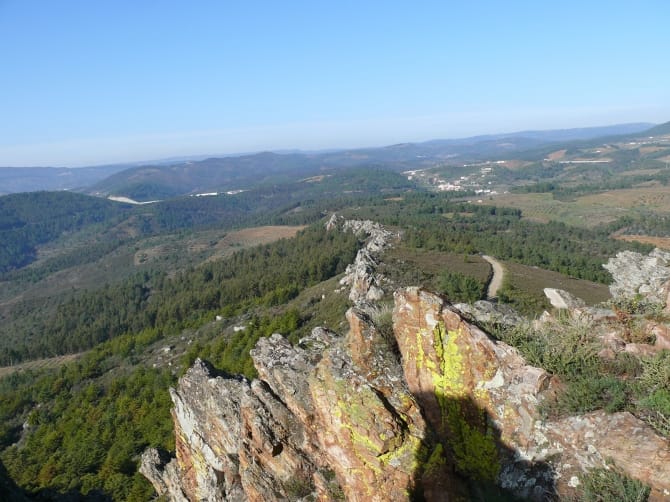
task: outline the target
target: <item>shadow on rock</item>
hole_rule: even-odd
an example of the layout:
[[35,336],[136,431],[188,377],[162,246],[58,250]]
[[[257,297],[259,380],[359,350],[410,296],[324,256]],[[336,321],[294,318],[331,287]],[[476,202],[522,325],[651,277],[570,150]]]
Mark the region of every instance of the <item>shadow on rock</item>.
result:
[[500,432],[486,410],[481,409],[471,399],[450,398],[437,394],[420,394],[415,397],[424,410],[438,404],[442,414],[438,422],[427,417],[431,433],[417,454],[417,471],[415,477],[419,482],[412,494],[412,501],[442,501],[465,500],[488,502],[493,501],[515,501],[526,500],[545,501],[557,499],[554,483],[554,473],[551,465],[544,462],[531,462],[520,458],[516,450],[507,446],[501,438]]

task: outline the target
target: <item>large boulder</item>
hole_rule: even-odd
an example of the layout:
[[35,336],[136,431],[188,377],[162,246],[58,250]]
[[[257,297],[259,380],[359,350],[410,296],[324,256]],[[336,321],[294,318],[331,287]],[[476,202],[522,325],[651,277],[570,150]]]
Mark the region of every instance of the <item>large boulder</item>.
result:
[[652,302],[665,304],[668,300],[668,281],[670,281],[670,253],[656,249],[646,256],[632,251],[625,251],[617,253],[616,257],[610,259],[603,267],[610,272],[614,281],[609,288],[613,297],[635,298],[638,294]]

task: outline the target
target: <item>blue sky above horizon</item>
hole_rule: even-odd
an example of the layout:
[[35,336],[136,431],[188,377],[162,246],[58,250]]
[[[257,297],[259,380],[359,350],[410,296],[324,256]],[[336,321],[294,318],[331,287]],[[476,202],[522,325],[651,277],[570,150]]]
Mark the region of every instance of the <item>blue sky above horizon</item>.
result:
[[79,166],[193,155],[288,149],[312,149],[368,146],[534,129],[551,129],[635,122],[664,122],[670,120],[670,39],[667,35],[670,5],[666,0],[541,2],[535,1],[422,2],[378,1],[357,2],[257,1],[76,1],[0,0],[0,166]]

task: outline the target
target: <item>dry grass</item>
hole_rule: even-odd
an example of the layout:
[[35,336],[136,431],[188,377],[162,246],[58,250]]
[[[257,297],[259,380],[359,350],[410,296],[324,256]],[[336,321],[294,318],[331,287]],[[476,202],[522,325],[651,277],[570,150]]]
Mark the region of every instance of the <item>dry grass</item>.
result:
[[215,253],[208,260],[212,260],[227,256],[242,248],[246,248],[273,242],[283,238],[291,238],[295,236],[297,232],[305,228],[305,226],[265,226],[259,227],[249,228],[233,232],[227,234],[213,246]]
[[650,169],[640,169],[628,171],[619,174],[623,177],[632,176],[652,175],[657,174],[663,170],[661,169],[654,169],[648,168]]
[[589,281],[572,278],[556,272],[546,270],[536,267],[528,266],[505,261],[504,265],[507,277],[512,286],[536,296],[544,296],[543,288],[553,288],[565,290],[582,299],[588,304],[595,304],[605,301],[610,298],[609,288],[605,285]]
[[227,256],[240,249],[273,242],[282,238],[293,238],[297,232],[306,227],[302,226],[264,226],[260,227],[249,228],[227,233],[219,231],[212,231],[200,232],[185,241],[179,236],[164,236],[147,242],[158,244],[145,247],[137,251],[134,256],[134,262],[135,266],[143,265],[167,255],[185,253],[191,255],[199,253],[212,253],[208,260],[212,260]]
[[648,154],[653,153],[667,149],[665,147],[657,146],[644,146],[639,149],[641,154]]
[[625,241],[630,242],[640,242],[646,244],[650,244],[656,247],[668,250],[670,250],[670,237],[660,237],[644,235],[613,235],[612,237],[616,239]]
[[567,151],[566,149],[562,149],[551,153],[546,157],[550,160],[558,160],[563,159]]
[[332,175],[317,175],[300,180],[300,181],[310,183],[320,182],[324,180],[326,177],[330,177]]
[[636,208],[666,212],[670,212],[670,190],[663,186],[656,185],[644,187],[609,191],[598,194],[590,195],[579,198],[578,202],[583,205],[592,206],[608,207],[614,209],[627,209]]
[[580,199],[570,202],[555,200],[550,193],[530,193],[528,194],[508,194],[497,196],[492,200],[494,205],[517,208],[522,210],[522,215],[526,219],[543,223],[551,221],[560,221],[570,225],[585,227],[593,227],[603,223],[608,223],[627,213],[627,209],[610,204],[591,202],[584,202]]

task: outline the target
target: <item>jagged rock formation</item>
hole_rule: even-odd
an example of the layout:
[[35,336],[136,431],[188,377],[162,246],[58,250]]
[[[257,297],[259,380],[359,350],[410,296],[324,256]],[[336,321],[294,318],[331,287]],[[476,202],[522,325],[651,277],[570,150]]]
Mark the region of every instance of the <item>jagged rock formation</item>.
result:
[[[556,494],[574,496],[579,474],[592,467],[603,466],[608,458],[627,473],[650,484],[656,501],[670,495],[670,443],[629,413],[607,414],[600,412],[553,421],[544,421],[537,408],[544,398],[558,390],[560,383],[543,370],[528,365],[516,349],[490,338],[484,331],[465,320],[461,313],[441,297],[417,288],[408,288],[394,293],[393,334],[383,333],[376,327],[366,296],[357,296],[361,303],[348,311],[349,330],[345,337],[319,327],[295,346],[278,333],[260,341],[251,353],[259,378],[251,382],[239,377],[219,374],[199,359],[171,391],[176,437],[176,457],[169,460],[153,449],[143,454],[141,471],[168,500],[242,500],[259,501],[315,499],[365,501],[409,500],[420,497],[430,500],[487,500],[487,495],[501,487],[530,500],[548,500]],[[375,271],[371,266],[366,269],[368,276]]]
[[670,252],[665,252],[655,248],[647,257],[639,253],[628,251],[618,252],[615,258],[611,258],[603,267],[611,273],[614,281],[610,287],[610,291],[613,297],[633,297],[637,295],[641,295],[654,302],[666,304],[668,298],[670,275]]
[[350,231],[356,234],[365,234],[369,236],[364,247],[359,250],[353,264],[348,265],[344,276],[340,281],[340,285],[350,287],[349,299],[356,305],[364,303],[377,301],[383,298],[384,292],[382,285],[384,279],[382,275],[376,272],[378,265],[378,255],[391,245],[395,235],[380,225],[369,220],[346,220],[333,215],[325,227],[329,230],[340,227],[342,231]]
[[544,500],[553,493],[570,494],[575,477],[587,468],[604,465],[607,459],[655,487],[657,495],[670,488],[670,444],[629,413],[606,414],[599,412],[552,422],[541,420],[537,404],[557,385],[544,370],[528,366],[515,349],[489,338],[484,332],[463,320],[442,298],[414,287],[397,292],[393,326],[402,363],[398,362],[368,316],[355,308],[349,311],[350,330],[345,338],[320,328],[294,348],[281,334],[260,341],[252,354],[260,379],[251,382],[228,376],[217,376],[199,360],[172,392],[178,455],[161,471],[156,469],[155,452],[145,453],[143,472],[149,474],[157,490],[165,490],[171,500],[282,500],[314,492],[321,500],[332,500],[341,492],[347,500],[406,500],[409,493],[421,492],[429,500],[452,500],[451,495],[467,493],[462,476],[488,480],[528,499]]

